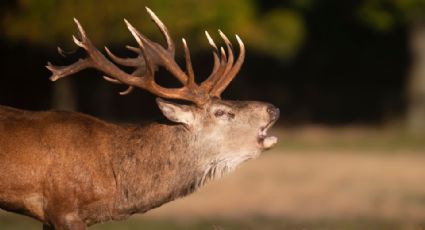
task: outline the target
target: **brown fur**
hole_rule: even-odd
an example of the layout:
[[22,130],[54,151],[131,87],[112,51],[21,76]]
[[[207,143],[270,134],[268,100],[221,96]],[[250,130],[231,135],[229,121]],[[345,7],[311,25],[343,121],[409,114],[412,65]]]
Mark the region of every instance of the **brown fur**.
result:
[[[0,106],[0,208],[33,217],[44,223],[46,229],[50,227],[57,229],[85,229],[85,226],[105,221],[125,219],[131,214],[144,212],[192,192],[215,174],[219,170],[227,170],[228,164],[220,166],[220,161],[226,161],[233,152],[244,154],[243,159],[248,159],[263,150],[257,142],[249,144],[250,139],[241,133],[247,133],[246,129],[252,126],[253,132],[276,118],[271,119],[265,111],[268,104],[256,102],[229,102],[219,101],[202,110],[194,106],[183,106],[195,112],[194,125],[165,122],[158,122],[136,125],[122,125],[107,123],[96,118],[78,113],[57,111],[33,112]],[[246,124],[240,131],[236,126],[227,131],[223,128],[225,120],[215,123],[211,120],[214,106],[225,106],[236,111],[236,117],[240,113],[253,120],[241,121]],[[232,140],[233,144],[219,143],[227,139],[226,132],[243,141]],[[218,136],[210,134],[218,130],[224,134]],[[245,147],[238,147],[244,141],[248,141]],[[225,150],[217,148],[217,145],[223,145]],[[254,120],[260,120],[254,125]],[[242,126],[236,122],[237,127]]]

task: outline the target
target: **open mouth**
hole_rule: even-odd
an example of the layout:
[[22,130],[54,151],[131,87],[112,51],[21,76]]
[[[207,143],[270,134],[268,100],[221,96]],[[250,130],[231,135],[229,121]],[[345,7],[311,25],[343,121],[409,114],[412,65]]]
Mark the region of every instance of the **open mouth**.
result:
[[273,136],[268,136],[267,131],[273,126],[276,121],[277,120],[272,120],[265,126],[261,128],[260,129],[258,135],[258,141],[262,147],[264,149],[268,149],[274,146],[277,142],[277,137]]

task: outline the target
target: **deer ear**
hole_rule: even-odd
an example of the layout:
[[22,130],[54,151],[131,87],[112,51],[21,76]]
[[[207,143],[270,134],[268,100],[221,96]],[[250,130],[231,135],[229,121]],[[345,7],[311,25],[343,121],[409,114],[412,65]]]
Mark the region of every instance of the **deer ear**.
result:
[[157,98],[156,101],[160,110],[162,111],[163,115],[171,121],[179,123],[182,123],[186,125],[190,125],[194,120],[194,115],[192,111],[189,106],[185,105],[181,105],[179,104],[166,101],[160,98]]

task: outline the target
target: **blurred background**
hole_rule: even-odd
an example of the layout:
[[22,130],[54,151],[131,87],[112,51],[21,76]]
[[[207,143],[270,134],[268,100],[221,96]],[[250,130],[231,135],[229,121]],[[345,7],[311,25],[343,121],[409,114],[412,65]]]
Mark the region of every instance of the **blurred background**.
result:
[[[119,56],[135,56],[124,46],[136,44],[122,20],[126,18],[143,33],[155,40],[163,43],[162,35],[148,17],[144,7],[149,6],[166,24],[178,47],[176,60],[184,66],[183,53],[179,41],[183,36],[188,40],[198,82],[202,81],[212,69],[212,54],[203,32],[207,29],[219,43],[218,29],[222,29],[236,43],[233,34],[239,34],[247,46],[247,57],[242,70],[222,96],[227,99],[270,101],[281,109],[281,119],[273,131],[281,139],[277,147],[243,166],[233,174],[202,189],[196,194],[166,205],[145,215],[136,215],[126,222],[107,223],[91,229],[421,229],[425,226],[425,0],[354,0],[344,1],[284,0],[278,1],[242,0],[220,0],[210,1],[188,0],[127,0],[115,1],[75,0],[69,1],[47,0],[1,0],[0,8],[0,104],[30,110],[64,109],[87,113],[109,121],[136,122],[160,116],[152,95],[139,89],[124,97],[117,94],[126,87],[108,83],[101,78],[101,73],[91,70],[86,70],[71,77],[53,83],[48,80],[50,73],[44,67],[48,61],[58,65],[69,65],[85,55],[72,42],[71,35],[77,33],[72,17],[78,18],[97,47],[107,46]],[[0,229],[39,229],[42,225],[27,218],[0,211]],[[160,70],[157,75],[159,83],[172,87],[177,85],[166,71]],[[57,53],[57,45],[71,53],[66,59]]]

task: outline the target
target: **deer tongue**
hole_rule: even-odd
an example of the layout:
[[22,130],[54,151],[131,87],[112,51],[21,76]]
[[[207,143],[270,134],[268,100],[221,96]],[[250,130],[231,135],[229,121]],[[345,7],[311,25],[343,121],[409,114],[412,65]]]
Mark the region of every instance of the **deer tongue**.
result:
[[267,126],[261,129],[260,130],[258,135],[259,137],[259,141],[264,149],[268,149],[274,146],[277,142],[277,137],[273,136],[267,136],[267,133],[268,129],[273,125],[267,125]]
[[278,137],[272,136],[268,137],[267,137],[263,140],[263,144],[262,142],[264,148],[267,149],[271,148],[272,147],[276,144],[278,139],[276,138]]

